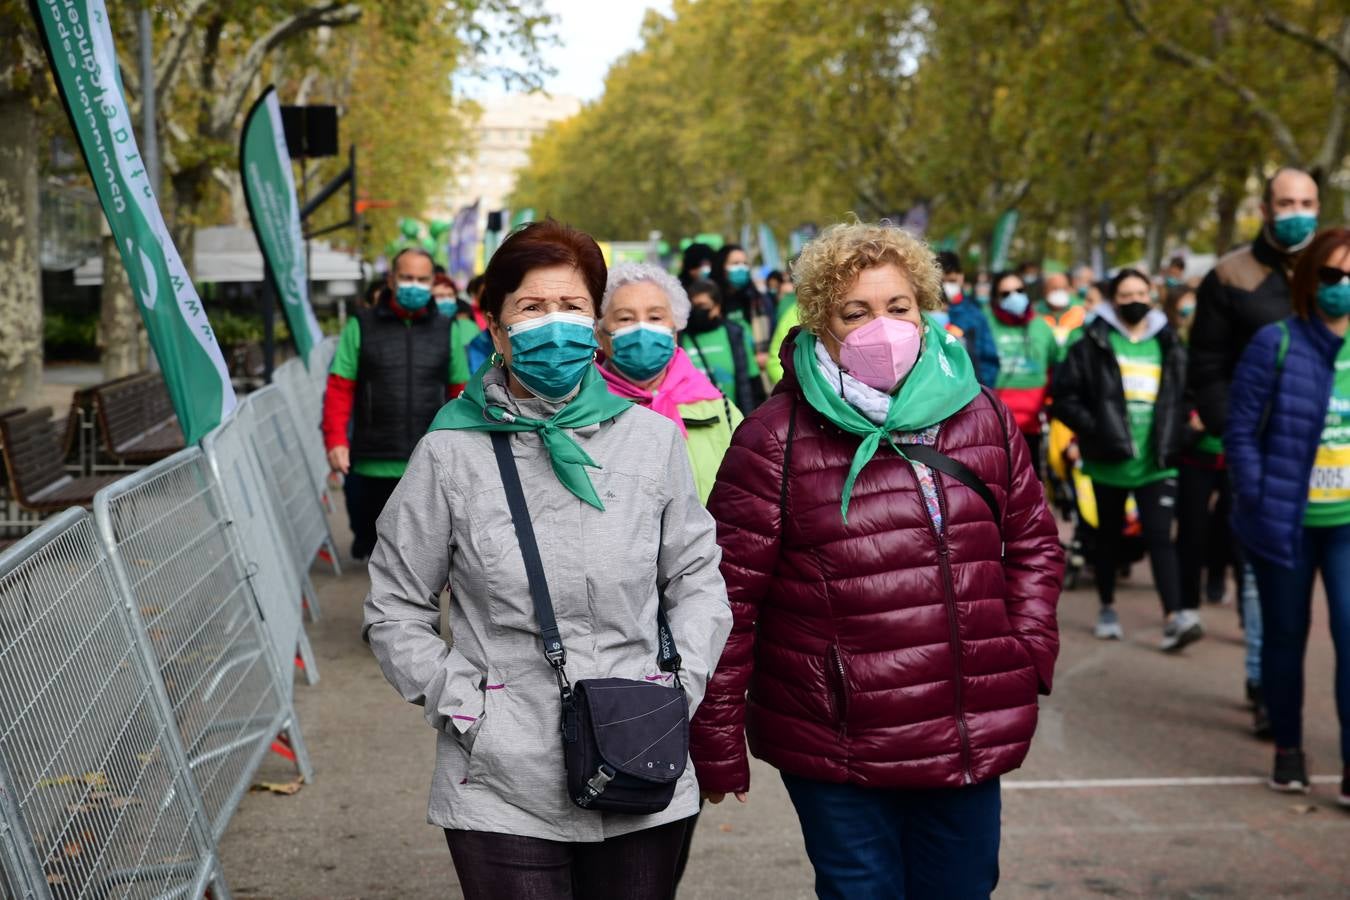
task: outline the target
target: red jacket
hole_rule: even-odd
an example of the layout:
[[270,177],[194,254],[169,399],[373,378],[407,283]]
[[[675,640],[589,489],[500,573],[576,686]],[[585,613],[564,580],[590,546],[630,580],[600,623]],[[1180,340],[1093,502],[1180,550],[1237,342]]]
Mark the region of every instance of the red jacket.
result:
[[[1049,694],[1058,646],[1056,611],[1064,559],[1056,527],[1011,413],[982,394],[941,425],[936,449],[963,462],[989,485],[1003,512],[1006,558],[1000,559],[1000,532],[987,505],[972,489],[941,475],[938,490],[946,527],[938,538],[910,463],[883,447],[863,469],[854,486],[847,524],[840,515],[841,490],[859,440],[828,423],[804,400],[785,347],[785,378],[772,399],[749,417],[736,433],[707,506],[717,521],[722,567],[734,614],[733,631],[693,723],[691,750],[703,791],[745,791],[749,784],[746,735],[753,754],[784,771],[807,778],[880,787],[926,788],[982,782],[1018,767],[1026,755],[1037,722],[1037,692]],[[783,479],[784,448],[796,396],[789,478]]]

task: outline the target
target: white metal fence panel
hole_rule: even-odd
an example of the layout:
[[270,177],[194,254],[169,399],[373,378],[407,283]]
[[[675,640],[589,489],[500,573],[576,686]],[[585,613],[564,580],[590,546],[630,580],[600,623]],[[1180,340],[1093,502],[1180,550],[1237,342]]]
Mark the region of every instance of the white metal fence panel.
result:
[[202,439],[202,447],[222,495],[233,526],[229,532],[237,538],[275,655],[283,677],[282,684],[289,698],[294,679],[287,677],[291,663],[299,652],[309,684],[317,683],[318,672],[303,626],[303,595],[299,568],[291,558],[279,514],[266,488],[251,437],[256,425],[253,404],[245,402],[223,423]]
[[217,897],[226,896],[201,797],[191,779],[162,684],[151,662],[145,636],[138,628],[87,513],[74,509],[54,518],[0,558],[0,895],[18,898],[105,898],[199,897],[211,880]]
[[[294,722],[244,564],[228,531],[229,523],[202,450],[192,446],[101,491],[95,498],[95,519],[125,593],[129,595],[162,677],[195,782],[200,790],[215,838],[222,834],[261,759],[277,736]],[[290,737],[299,746],[298,727]]]
[[247,402],[253,405],[256,424],[253,434],[267,486],[283,515],[286,536],[291,543],[292,557],[304,574],[322,547],[328,547],[335,569],[337,562],[325,511],[313,484],[292,416],[291,407],[279,386],[274,384],[250,394]]

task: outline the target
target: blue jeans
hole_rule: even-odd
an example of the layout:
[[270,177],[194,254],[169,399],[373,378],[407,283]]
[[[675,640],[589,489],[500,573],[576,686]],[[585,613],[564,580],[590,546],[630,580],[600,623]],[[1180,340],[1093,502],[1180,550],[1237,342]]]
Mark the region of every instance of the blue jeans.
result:
[[1318,570],[1322,575],[1329,607],[1329,623],[1336,655],[1335,692],[1340,729],[1343,764],[1350,765],[1350,525],[1327,528],[1305,528],[1301,548],[1290,569],[1260,558],[1253,558],[1259,588],[1263,622],[1262,683],[1277,748],[1300,748],[1302,744],[1302,710],[1304,694],[1304,658],[1310,626],[1313,585]]
[[1262,684],[1261,663],[1263,638],[1260,595],[1255,574],[1250,563],[1244,562],[1239,567],[1239,601],[1241,605],[1242,624],[1246,650],[1245,655],[1245,667],[1247,680],[1257,684]]
[[823,900],[926,900],[972,900],[989,897],[998,882],[1001,802],[999,779],[968,787],[921,790],[898,790],[822,782],[782,773],[782,777],[801,823],[807,852],[815,871],[817,896]]

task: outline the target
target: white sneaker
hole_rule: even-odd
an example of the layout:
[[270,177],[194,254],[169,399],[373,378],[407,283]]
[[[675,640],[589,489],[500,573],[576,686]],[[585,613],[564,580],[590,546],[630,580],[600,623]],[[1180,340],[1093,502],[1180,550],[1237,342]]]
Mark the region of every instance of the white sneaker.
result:
[[1176,652],[1204,637],[1204,630],[1198,612],[1194,610],[1180,610],[1169,618],[1165,624],[1160,649],[1166,652]]
[[1106,640],[1123,640],[1124,636],[1123,630],[1120,624],[1117,612],[1111,607],[1105,606],[1100,609],[1098,620],[1094,629],[1094,636],[1099,639]]

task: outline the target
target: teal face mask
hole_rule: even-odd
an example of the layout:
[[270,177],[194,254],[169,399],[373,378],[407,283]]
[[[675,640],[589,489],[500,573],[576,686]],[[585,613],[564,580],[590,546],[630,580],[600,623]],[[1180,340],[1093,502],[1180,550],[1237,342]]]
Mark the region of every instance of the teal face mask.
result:
[[616,369],[633,381],[640,383],[648,381],[665,369],[673,356],[675,348],[674,332],[670,328],[652,323],[643,322],[621,328],[611,333],[613,352],[611,361]]
[[1341,282],[1331,285],[1319,285],[1316,297],[1317,304],[1326,315],[1332,318],[1339,318],[1350,314],[1350,281],[1342,280]]
[[564,313],[553,313],[508,326],[507,333],[512,353],[511,370],[523,386],[542,399],[553,402],[562,400],[576,388],[593,360],[597,347],[594,320],[583,315]]
[[397,285],[396,301],[400,307],[409,312],[416,312],[427,306],[431,299],[432,295],[429,287],[414,283],[401,283]]
[[1304,213],[1285,213],[1276,216],[1272,224],[1272,234],[1276,241],[1285,249],[1296,249],[1302,247],[1315,233],[1318,223],[1317,216]]
[[946,309],[939,311],[932,311],[927,314],[939,328],[945,330],[950,323],[950,314]]
[[742,265],[734,265],[727,268],[726,273],[729,284],[734,288],[738,289],[746,287],[751,281],[750,273],[748,266]]
[[441,300],[437,301],[438,312],[442,315],[453,318],[457,314],[458,310],[456,301],[452,300]]

